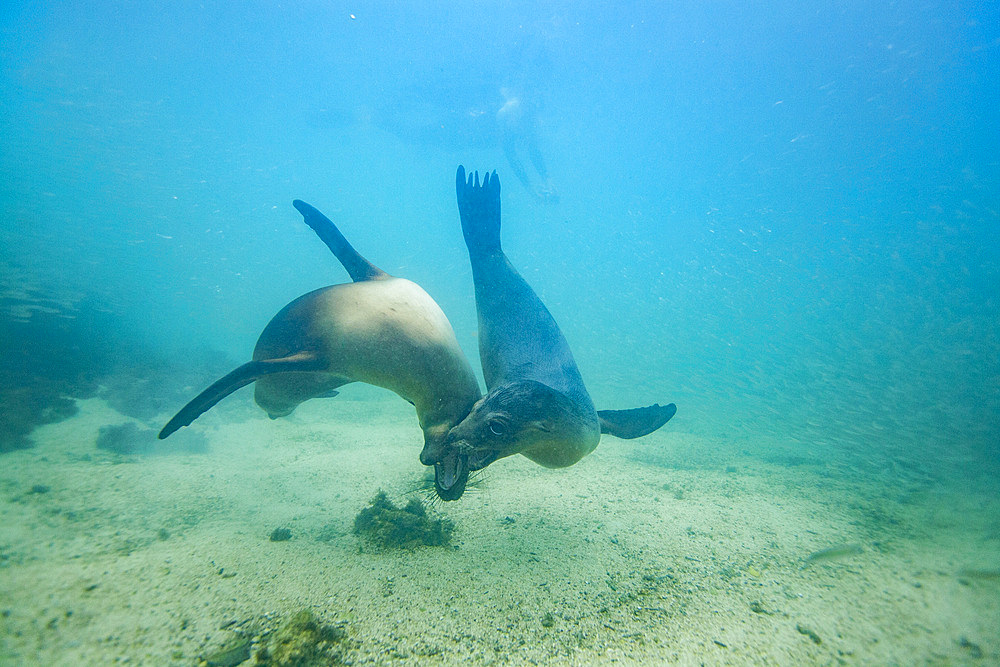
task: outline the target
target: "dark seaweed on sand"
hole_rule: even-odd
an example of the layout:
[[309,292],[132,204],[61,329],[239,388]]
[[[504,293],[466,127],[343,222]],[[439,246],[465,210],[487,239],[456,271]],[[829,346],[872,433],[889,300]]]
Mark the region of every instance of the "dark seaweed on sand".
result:
[[[231,362],[223,353],[201,350],[187,350],[181,363],[160,359],[147,343],[131,333],[134,328],[104,305],[89,297],[32,287],[17,279],[25,273],[0,258],[0,405],[0,454],[33,446],[30,434],[36,427],[70,418],[78,411],[75,400],[100,396],[120,413],[142,421],[151,421],[183,404],[189,397],[191,386],[203,383],[205,379],[230,366]],[[138,443],[132,434],[120,433],[106,442],[116,448],[150,449],[148,443]]]
[[391,502],[384,491],[379,491],[369,506],[361,510],[355,519],[353,532],[375,546],[382,548],[410,548],[418,546],[443,546],[449,544],[454,527],[450,520],[429,517],[423,502],[413,498],[402,509]]
[[194,431],[187,432],[176,442],[166,443],[157,439],[156,430],[139,426],[131,421],[124,424],[103,426],[99,430],[96,442],[96,448],[122,455],[162,455],[176,453],[205,453],[208,449],[208,441],[204,434]]
[[96,442],[97,448],[123,455],[135,454],[148,448],[154,436],[152,429],[140,429],[135,423],[124,423],[126,424],[105,426],[100,428]]

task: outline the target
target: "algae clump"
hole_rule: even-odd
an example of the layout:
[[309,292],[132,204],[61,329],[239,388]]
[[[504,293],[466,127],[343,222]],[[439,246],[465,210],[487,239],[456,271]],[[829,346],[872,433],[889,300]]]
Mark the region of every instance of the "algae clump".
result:
[[369,506],[361,510],[355,518],[353,532],[375,546],[382,548],[412,548],[418,546],[443,546],[449,544],[454,527],[450,520],[430,518],[423,503],[416,499],[411,499],[402,509],[391,502],[384,491],[379,491]]
[[288,621],[270,637],[266,647],[256,654],[256,664],[272,667],[305,667],[336,664],[341,663],[341,657],[336,645],[345,637],[345,632],[340,628],[321,624],[309,610],[302,610],[293,615]]

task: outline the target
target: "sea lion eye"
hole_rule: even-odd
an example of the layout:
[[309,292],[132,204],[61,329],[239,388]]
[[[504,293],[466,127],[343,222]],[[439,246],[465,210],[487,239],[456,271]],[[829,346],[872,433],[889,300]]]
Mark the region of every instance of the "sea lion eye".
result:
[[488,425],[489,431],[496,436],[501,436],[505,434],[506,430],[505,424],[501,421],[497,420],[489,420]]

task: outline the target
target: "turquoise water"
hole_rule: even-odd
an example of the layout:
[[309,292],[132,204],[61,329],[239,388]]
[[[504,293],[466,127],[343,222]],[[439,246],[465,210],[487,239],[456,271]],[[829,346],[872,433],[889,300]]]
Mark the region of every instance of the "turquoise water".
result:
[[[348,277],[290,204],[301,197],[331,217],[360,252],[386,271],[419,283],[438,301],[477,370],[476,305],[453,192],[455,167],[497,171],[503,184],[504,248],[563,328],[598,409],[676,402],[679,413],[665,428],[717,443],[722,456],[838,462],[857,472],[976,487],[997,498],[1000,457],[1000,7],[989,2],[813,3],[377,3],[87,3],[13,1],[0,7],[0,324],[5,414],[0,433],[0,457],[33,446],[32,428],[72,415],[74,399],[101,396],[121,413],[156,428],[198,390],[247,358],[264,325],[288,300]],[[245,392],[233,400],[232,419],[251,417]],[[997,554],[995,515],[987,516],[988,549]],[[651,449],[643,460],[655,465],[663,454]]]
[[[2,234],[5,261],[26,282],[101,312],[101,321],[66,336],[82,348],[106,345],[171,360],[197,347],[244,359],[268,318],[295,295],[346,278],[289,205],[298,196],[330,214],[361,251],[390,272],[418,281],[440,302],[471,356],[475,356],[474,307],[451,183],[455,166],[498,171],[504,185],[505,247],[562,324],[599,405],[676,401],[687,429],[736,438],[759,430],[817,448],[959,450],[995,462],[998,452],[998,166],[997,9],[986,3],[903,4],[883,11],[858,5],[778,3],[746,9],[724,4],[514,4],[504,8],[312,4],[290,6],[181,3],[164,10],[127,2],[84,8],[68,3],[11,3],[3,9],[2,56],[3,143]],[[537,147],[557,198],[535,198],[512,173],[503,142]],[[527,119],[505,131],[495,115],[509,97],[523,100]],[[517,148],[536,187],[541,183],[522,145]]]

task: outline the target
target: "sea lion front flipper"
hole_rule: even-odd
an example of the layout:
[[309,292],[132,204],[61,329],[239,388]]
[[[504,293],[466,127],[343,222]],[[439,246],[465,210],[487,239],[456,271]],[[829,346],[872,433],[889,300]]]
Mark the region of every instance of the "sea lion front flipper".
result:
[[312,228],[338,259],[347,271],[354,282],[385,279],[391,277],[360,255],[346,239],[332,221],[308,203],[300,200],[293,200],[293,206],[302,214],[306,224]]
[[164,439],[182,427],[190,425],[195,419],[211,408],[228,395],[266,375],[277,373],[294,371],[303,372],[322,370],[324,364],[314,353],[303,352],[283,358],[251,361],[242,365],[217,381],[203,391],[185,406],[166,424],[158,435],[158,439]]
[[657,404],[646,407],[624,410],[597,410],[601,433],[612,435],[624,439],[633,439],[649,434],[661,427],[675,415],[676,405],[672,403],[665,406]]

